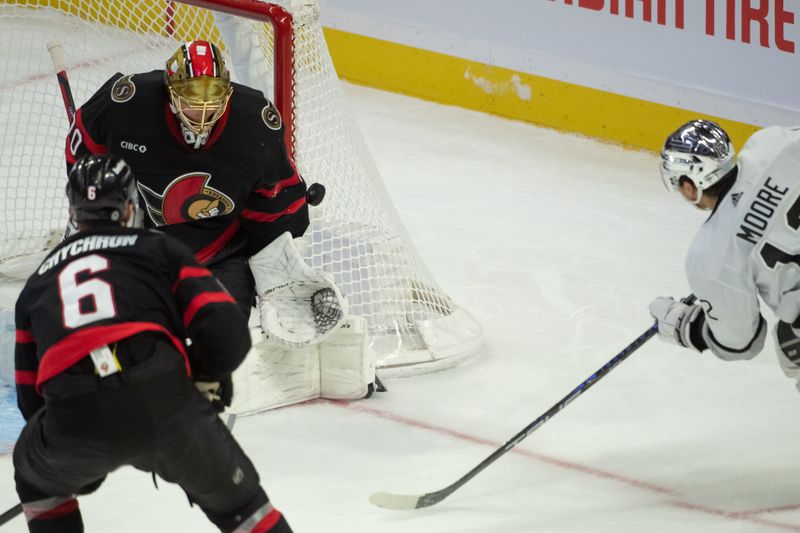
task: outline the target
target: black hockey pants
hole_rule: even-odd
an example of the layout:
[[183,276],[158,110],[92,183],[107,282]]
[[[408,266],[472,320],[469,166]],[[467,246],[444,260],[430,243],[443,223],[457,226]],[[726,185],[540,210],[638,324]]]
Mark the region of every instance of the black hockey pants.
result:
[[118,353],[123,371],[103,378],[86,372],[85,361],[69,372],[55,377],[44,386],[45,406],[28,421],[16,445],[13,456],[18,493],[28,516],[30,531],[36,533],[78,533],[83,531],[79,510],[72,495],[95,489],[105,475],[124,465],[155,473],[167,481],[177,483],[222,532],[251,531],[251,524],[271,533],[291,533],[289,527],[279,513],[271,508],[254,467],[210,405],[197,391],[187,376],[183,359],[168,341],[144,339],[143,344],[152,348],[139,362],[136,350],[127,350],[136,341],[135,337],[120,344]]

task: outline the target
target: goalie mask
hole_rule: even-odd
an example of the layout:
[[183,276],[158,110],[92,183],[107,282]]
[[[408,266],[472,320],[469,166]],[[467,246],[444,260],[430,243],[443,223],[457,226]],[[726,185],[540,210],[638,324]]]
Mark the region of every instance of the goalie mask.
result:
[[203,144],[213,126],[224,114],[233,90],[228,69],[217,46],[205,40],[194,40],[183,45],[167,60],[165,72],[165,81],[168,91],[172,110],[180,120],[187,144],[195,144],[196,148]]
[[715,123],[707,120],[694,120],[682,126],[668,137],[662,150],[660,171],[663,182],[668,190],[674,192],[679,188],[680,178],[684,177],[692,181],[698,189],[695,203],[699,202],[703,191],[714,185],[727,175],[736,165],[734,148],[726,132]]
[[91,154],[81,157],[75,164],[69,174],[66,192],[69,202],[70,218],[77,223],[103,223],[118,224],[124,221],[129,202],[134,206],[134,211],[126,222],[128,227],[133,226],[138,205],[138,195],[135,176],[130,168],[122,158],[116,156]]

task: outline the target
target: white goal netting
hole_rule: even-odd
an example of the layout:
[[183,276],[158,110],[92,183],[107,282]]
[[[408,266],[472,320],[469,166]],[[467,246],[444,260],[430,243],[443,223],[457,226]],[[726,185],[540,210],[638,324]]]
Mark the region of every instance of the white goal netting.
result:
[[[0,41],[4,56],[0,69],[0,181],[3,191],[0,213],[0,274],[20,276],[61,238],[66,217],[64,143],[68,123],[45,43],[55,39],[63,41],[66,66],[76,103],[79,107],[111,74],[143,72],[158,69],[181,42],[201,37],[219,43],[228,55],[235,79],[256,86],[273,99],[281,99],[272,85],[276,53],[274,25],[164,0],[0,0]],[[406,234],[346,103],[327,49],[315,2],[305,1],[293,10],[293,52],[287,67],[294,93],[290,95],[295,161],[307,183],[321,182],[328,191],[323,204],[311,209],[312,224],[306,235],[306,260],[315,268],[330,272],[348,301],[350,313],[366,319],[370,347],[384,375],[421,373],[448,367],[481,351],[481,326],[445,294],[427,272]],[[248,28],[245,57],[237,57],[230,30],[223,37],[214,22]],[[252,5],[256,0],[225,0],[224,4]]]

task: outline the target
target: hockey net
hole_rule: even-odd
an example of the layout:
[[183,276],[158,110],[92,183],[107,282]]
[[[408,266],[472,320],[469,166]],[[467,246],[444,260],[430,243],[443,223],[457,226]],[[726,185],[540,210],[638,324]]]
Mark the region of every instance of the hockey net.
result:
[[[382,375],[409,375],[447,368],[481,351],[481,326],[441,290],[420,261],[394,209],[354,120],[350,115],[326,45],[315,1],[268,4],[254,0],[189,0],[180,3],[163,0],[0,0],[0,41],[4,57],[0,71],[0,178],[3,194],[0,227],[0,273],[6,276],[26,276],[63,234],[66,213],[64,143],[68,123],[45,43],[55,39],[64,43],[65,64],[78,107],[115,72],[134,73],[159,69],[181,42],[201,37],[221,44],[232,68],[234,79],[260,89],[277,104],[287,126],[287,138],[299,171],[308,183],[322,183],[328,191],[323,204],[311,209],[312,224],[305,237],[305,259],[314,267],[331,273],[348,302],[350,314],[365,318],[370,346]],[[258,409],[258,391],[236,392],[247,396],[244,411]]]

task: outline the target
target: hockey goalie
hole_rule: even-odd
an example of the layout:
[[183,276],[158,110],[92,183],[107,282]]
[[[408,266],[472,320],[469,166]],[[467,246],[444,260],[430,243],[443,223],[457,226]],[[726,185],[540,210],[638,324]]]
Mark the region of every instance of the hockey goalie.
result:
[[[302,239],[292,239],[287,232],[249,261],[256,282],[260,323],[263,339],[254,343],[254,349],[243,368],[235,377],[237,388],[253,392],[238,395],[233,408],[241,412],[265,410],[317,398],[350,400],[369,397],[375,389],[384,390],[376,378],[374,355],[370,352],[367,340],[365,319],[348,315],[346,301],[330,276],[314,270],[301,257]],[[258,38],[252,31],[248,22],[241,18],[223,13],[215,13],[215,21],[231,58],[231,70],[240,82],[270,94],[271,75],[263,69],[265,64],[258,54]],[[324,199],[324,187],[315,191],[316,184],[309,188],[310,203],[317,204]]]
[[[234,380],[198,384],[219,409],[230,406],[239,413],[263,410],[320,397],[352,400],[368,396],[375,377],[374,364],[365,344],[364,323],[348,317],[345,299],[329,277],[306,264],[295,244],[309,226],[309,208],[324,200],[324,187],[317,183],[308,188],[286,153],[282,116],[259,88],[234,82],[219,48],[209,41],[195,40],[182,44],[159,71],[112,76],[76,113],[65,144],[68,167],[86,153],[109,153],[123,157],[138,176],[145,223],[186,243],[200,263],[209,269],[249,316],[255,294],[261,326],[252,331],[254,348]],[[232,40],[229,49],[235,52],[238,41]]]

